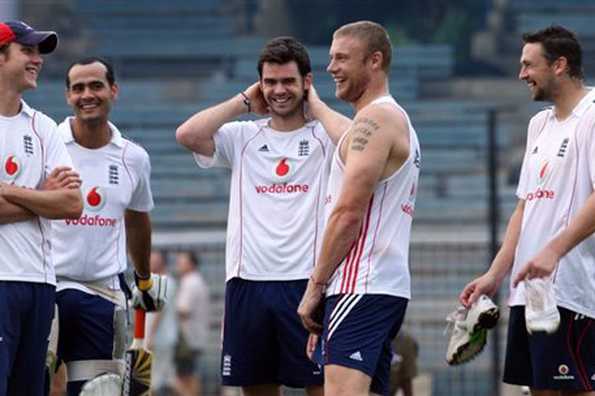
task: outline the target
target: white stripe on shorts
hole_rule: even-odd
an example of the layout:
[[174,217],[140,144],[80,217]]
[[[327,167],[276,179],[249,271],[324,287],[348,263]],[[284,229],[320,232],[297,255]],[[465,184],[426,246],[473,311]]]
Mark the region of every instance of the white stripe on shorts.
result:
[[334,332],[349,313],[355,306],[364,295],[358,295],[354,294],[352,295],[344,295],[337,304],[331,313],[329,320],[329,328],[328,333],[327,340],[331,338],[331,337]]

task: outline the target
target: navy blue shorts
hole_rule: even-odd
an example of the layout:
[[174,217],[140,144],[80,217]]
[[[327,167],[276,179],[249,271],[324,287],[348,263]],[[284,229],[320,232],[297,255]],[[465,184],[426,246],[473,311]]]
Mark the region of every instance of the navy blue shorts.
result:
[[226,289],[221,370],[223,386],[247,386],[267,384],[278,384],[298,388],[323,384],[322,370],[307,358],[305,351],[308,335],[297,314],[297,308],[307,285],[307,280],[285,281],[255,281],[233,278],[227,282]]
[[358,370],[369,376],[372,380],[370,389],[374,393],[388,396],[389,388],[390,369],[392,358],[392,350],[391,343],[396,336],[402,324],[408,302],[406,298],[384,295],[370,295],[342,294],[328,297],[325,302],[324,328],[323,335],[323,361],[325,365],[337,365]]
[[510,312],[506,356],[503,381],[507,383],[518,385],[525,385],[538,390],[562,390],[593,391],[595,387],[595,320],[566,309],[559,307],[561,321],[559,329],[553,334],[549,335],[543,332],[528,334],[525,323],[524,306],[519,306],[511,307]]
[[[58,306],[59,318],[58,359],[66,363],[81,360],[105,360],[122,359],[125,348],[125,333],[123,327],[116,331],[116,326],[125,327],[125,312],[115,304],[99,296],[93,295],[74,289],[66,289],[57,293],[56,302]],[[68,382],[68,395],[78,395],[85,381]]]
[[28,282],[0,281],[0,395],[37,396],[44,394],[45,380],[45,364],[50,328],[54,313],[55,287],[49,284]]

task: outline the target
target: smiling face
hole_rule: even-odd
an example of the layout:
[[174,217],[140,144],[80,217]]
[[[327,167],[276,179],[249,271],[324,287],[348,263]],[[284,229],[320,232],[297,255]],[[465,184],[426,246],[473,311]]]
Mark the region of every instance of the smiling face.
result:
[[261,88],[264,98],[268,105],[273,116],[277,116],[283,118],[290,118],[303,113],[303,103],[305,94],[305,90],[309,88],[311,83],[311,75],[309,74],[302,78],[295,60],[284,64],[280,64],[267,62],[263,64],[261,80],[260,79]]
[[337,98],[352,103],[356,102],[362,95],[366,89],[371,79],[368,64],[364,43],[360,40],[352,36],[344,35],[334,36],[330,50],[330,62],[326,69],[332,76],[336,85],[336,90],[335,94]]
[[107,79],[107,68],[101,62],[95,62],[85,65],[76,65],[71,68],[68,74],[70,84],[66,92],[66,98],[68,103],[73,109],[75,115],[79,120],[88,122],[97,121],[107,121],[108,116],[111,109],[112,103],[117,97],[118,92],[118,88],[116,84],[110,85]]
[[8,81],[12,82],[18,92],[22,92],[28,89],[33,89],[37,87],[37,79],[42,68],[43,60],[37,47],[27,46],[14,42],[0,55],[1,60],[0,62],[2,66],[1,71],[2,76]]
[[527,83],[532,95],[533,101],[551,101],[556,85],[555,63],[549,64],[543,53],[543,48],[541,43],[528,43],[524,45],[520,61],[521,66],[518,78]]

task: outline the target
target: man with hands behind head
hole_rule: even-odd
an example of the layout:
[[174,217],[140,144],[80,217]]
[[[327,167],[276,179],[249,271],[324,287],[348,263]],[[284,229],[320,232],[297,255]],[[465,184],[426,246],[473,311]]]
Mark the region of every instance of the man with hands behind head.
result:
[[[305,388],[309,395],[322,395],[322,374],[320,368],[306,358],[305,349],[308,333],[301,326],[296,310],[311,272],[320,241],[321,219],[328,167],[327,159],[333,145],[327,133],[317,121],[307,121],[304,115],[304,99],[312,81],[309,57],[304,46],[291,37],[279,37],[268,42],[262,51],[258,63],[259,81],[227,101],[197,113],[177,129],[177,141],[193,151],[197,163],[202,167],[218,166],[232,169],[226,252],[226,296],[221,371],[224,385],[241,386],[245,395],[275,396],[280,394],[280,385]],[[269,117],[253,121],[232,121],[238,117],[249,112]]]

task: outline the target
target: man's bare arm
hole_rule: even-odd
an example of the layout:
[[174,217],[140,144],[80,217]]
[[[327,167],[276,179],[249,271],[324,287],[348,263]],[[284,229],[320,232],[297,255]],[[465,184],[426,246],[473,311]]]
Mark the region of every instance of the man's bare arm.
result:
[[538,277],[547,277],[554,271],[560,259],[581,242],[595,232],[595,193],[592,193],[585,203],[572,219],[566,228],[550,241],[546,245],[537,255],[526,263],[514,280],[514,286],[526,278],[530,279]]
[[23,207],[41,217],[52,219],[59,219],[68,218],[75,219],[80,217],[83,209],[82,197],[79,189],[65,188],[50,191],[42,190],[35,190],[2,183],[0,183],[0,196],[12,203]]
[[125,217],[125,223],[128,251],[132,259],[135,270],[139,277],[147,279],[150,275],[150,261],[151,239],[151,232],[152,228],[149,214],[145,212],[141,212],[130,210],[126,210]]
[[19,205],[14,204],[8,201],[0,196],[0,224],[6,224],[20,222],[29,220],[37,217],[33,212]]
[[483,294],[492,295],[496,292],[507,273],[509,272],[513,264],[514,256],[520,235],[525,203],[525,200],[519,200],[515,209],[509,220],[505,234],[503,243],[487,272],[467,284],[459,296],[459,300],[464,306],[469,307]]
[[307,288],[299,307],[298,312],[306,329],[313,333],[320,333],[322,325],[314,320],[314,313],[322,302],[324,287],[342,260],[346,257],[357,238],[362,226],[363,220],[372,196],[389,162],[391,152],[396,144],[395,135],[403,134],[407,132],[400,123],[387,122],[386,110],[375,105],[361,111],[355,119],[349,132],[349,140],[342,143],[350,145],[344,150],[340,147],[341,152],[346,152],[343,187],[327,223],[324,234],[322,248]]
[[[259,83],[256,83],[251,86],[243,93],[246,97],[239,93],[230,99],[217,105],[198,112],[178,127],[176,131],[176,139],[178,143],[196,153],[207,156],[213,156],[215,149],[215,143],[213,138],[216,132],[225,124],[250,111],[259,114],[266,114],[267,110],[266,104],[261,92]],[[246,103],[246,100],[249,100],[250,109]]]
[[319,97],[316,90],[312,84],[308,91],[308,106],[312,117],[318,120],[322,124],[332,141],[336,145],[343,134],[349,129],[352,124],[352,120],[349,118],[327,106]]
[[[78,174],[69,167],[56,167],[50,174],[44,182],[41,188],[43,190],[56,190],[63,188],[77,189],[81,186],[81,181]],[[8,201],[0,196],[0,224],[5,224],[31,220],[32,219],[38,216],[30,210],[20,205]]]
[[395,140],[395,135],[407,133],[404,131],[394,131],[395,125],[387,122],[386,110],[376,106],[372,106],[360,112],[355,119],[349,132],[350,136],[349,146],[346,151],[345,165],[343,183],[344,187],[330,216],[325,230],[322,248],[312,277],[319,282],[327,282],[340,262],[348,253],[360,230],[366,210],[376,187],[388,163],[390,154]]

